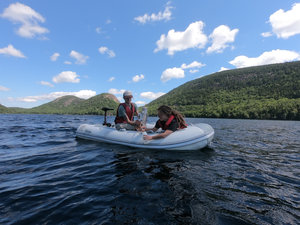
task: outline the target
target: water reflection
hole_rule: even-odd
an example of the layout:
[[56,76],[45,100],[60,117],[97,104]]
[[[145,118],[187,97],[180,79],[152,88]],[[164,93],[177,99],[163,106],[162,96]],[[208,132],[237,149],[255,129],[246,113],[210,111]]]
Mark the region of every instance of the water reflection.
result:
[[[215,216],[209,207],[202,205],[204,196],[195,196],[195,192],[193,184],[184,177],[182,177],[181,172],[189,169],[186,165],[186,160],[192,159],[196,160],[200,159],[204,162],[209,160],[214,153],[212,149],[208,149],[190,154],[184,152],[157,150],[151,150],[139,149],[133,150],[127,149],[119,150],[115,150],[115,156],[116,160],[111,163],[117,172],[117,185],[120,195],[115,198],[115,204],[111,208],[114,217],[110,219],[110,223],[120,223],[121,221],[138,223],[142,222],[147,224],[149,221],[161,224],[161,220],[168,224],[189,223],[194,220],[199,224],[210,224],[215,220]],[[201,215],[201,222],[197,221]]]

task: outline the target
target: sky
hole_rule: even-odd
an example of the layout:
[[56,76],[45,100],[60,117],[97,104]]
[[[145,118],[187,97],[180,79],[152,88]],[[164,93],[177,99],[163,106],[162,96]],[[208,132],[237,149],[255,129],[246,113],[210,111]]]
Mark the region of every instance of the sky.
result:
[[46,1],[26,0],[22,1],[0,0],[0,104],[10,107],[32,108],[49,102],[66,95],[74,95],[80,98],[86,99],[102,93],[112,93],[122,102],[122,93],[126,90],[131,90],[134,97],[133,101],[142,106],[165,94],[186,82],[224,70],[300,60],[300,2],[287,0],[254,0],[250,1],[232,0],[213,0],[209,1],[193,0],[176,0],[170,1],[154,0],[150,1],[140,0],[121,0],[107,1],[91,0],[87,1],[59,0]]

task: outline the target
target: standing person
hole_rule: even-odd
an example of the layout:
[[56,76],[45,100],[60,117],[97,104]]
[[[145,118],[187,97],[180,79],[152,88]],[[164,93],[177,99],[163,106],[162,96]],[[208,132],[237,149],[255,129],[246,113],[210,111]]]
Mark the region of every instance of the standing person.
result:
[[128,90],[123,93],[123,98],[125,101],[125,103],[121,103],[118,107],[117,111],[117,115],[115,119],[116,129],[119,130],[124,128],[127,130],[135,130],[140,126],[141,122],[137,120],[133,122],[133,117],[135,112],[138,117],[139,115],[139,113],[138,108],[136,104],[131,102],[132,98],[133,98],[132,93],[132,92]]
[[163,128],[161,129],[166,131],[165,132],[154,136],[144,135],[143,138],[145,140],[158,139],[165,138],[178,129],[182,129],[187,127],[187,124],[186,124],[182,114],[175,110],[172,110],[169,106],[163,105],[161,105],[157,110],[157,115],[160,119],[158,120],[153,128],[149,128],[141,127],[146,129],[145,130],[145,131],[149,131],[151,130],[155,133],[159,128]]

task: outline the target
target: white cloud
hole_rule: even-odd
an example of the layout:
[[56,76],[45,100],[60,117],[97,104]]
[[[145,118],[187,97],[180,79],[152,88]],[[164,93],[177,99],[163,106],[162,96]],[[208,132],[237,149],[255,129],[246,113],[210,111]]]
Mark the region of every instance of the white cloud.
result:
[[66,61],[65,60],[64,64],[72,64],[72,62]]
[[146,14],[143,16],[139,16],[133,19],[138,21],[143,24],[144,24],[148,22],[152,22],[164,20],[167,21],[171,19],[171,16],[172,14],[170,10],[171,9],[174,7],[168,5],[172,2],[168,2],[164,12],[159,12],[158,14],[154,14],[154,13],[150,15]]
[[80,81],[80,79],[76,77],[78,77],[80,76],[75,73],[77,72],[68,71],[64,71],[58,75],[53,77],[52,80],[55,83],[63,83],[67,82],[74,83],[79,83]]
[[175,68],[169,68],[165,70],[162,74],[161,78],[160,78],[162,82],[165,82],[174,78],[178,79],[179,78],[184,78],[185,76],[184,71],[183,69],[174,67]]
[[37,83],[44,85],[51,87],[54,87],[54,85],[48,82],[42,81]]
[[269,21],[267,21],[271,24],[273,33],[275,33],[276,34],[278,38],[282,38],[286,39],[292,36],[300,33],[300,3],[294,3],[292,9],[286,12],[282,9],[279,10],[274,13],[269,17]]
[[108,92],[108,93],[116,95],[114,94],[122,94],[127,90],[123,89],[122,89],[119,91],[116,89],[111,88]]
[[113,50],[110,50],[106,47],[101,47],[98,49],[101,54],[105,54],[106,52],[109,56],[110,57],[115,57],[115,54]]
[[142,74],[140,76],[138,75],[134,76],[132,79],[133,82],[138,82],[146,77]]
[[78,92],[53,92],[53,93],[36,96],[32,96],[22,97],[17,98],[16,101],[27,102],[35,102],[41,100],[54,100],[54,99],[68,95],[72,95],[80,98],[87,99],[96,95],[96,92],[91,90],[81,90]]
[[102,31],[100,27],[99,27],[95,29],[98,34],[103,33],[107,33],[104,31]]
[[261,34],[263,37],[268,37],[272,36],[272,33],[270,32],[265,32]]
[[292,61],[296,59],[300,59],[300,55],[294,51],[282,50],[276,49],[278,50],[273,50],[269,52],[264,52],[263,54],[256,58],[249,58],[246,56],[239,56],[237,57],[233,60],[229,62],[231,64],[239,68],[255,66],[270,64],[276,63],[280,63],[290,61]]
[[147,103],[143,101],[136,101],[138,102],[134,102],[138,105],[145,105]]
[[157,98],[165,94],[166,93],[160,92],[155,93],[151,92],[144,92],[140,94],[140,96],[141,98],[152,99],[152,100]]
[[28,6],[17,2],[9,5],[0,16],[9,20],[13,22],[14,23],[20,23],[21,27],[16,31],[17,34],[24,37],[31,38],[35,37],[36,34],[41,35],[47,33],[49,33],[49,30],[43,27],[39,26],[38,22],[44,23],[45,22],[45,18]]
[[179,31],[177,32],[173,29],[169,31],[167,37],[165,34],[161,35],[160,39],[156,43],[158,47],[153,52],[157,52],[164,49],[168,49],[168,55],[173,55],[177,51],[181,51],[185,50],[189,48],[204,48],[204,47],[207,42],[207,35],[203,34],[202,30],[205,24],[201,21],[196,21],[198,22],[191,23],[185,31],[181,32]]
[[56,61],[57,59],[60,55],[59,53],[54,53],[51,57],[51,61]]
[[199,72],[199,70],[197,69],[193,69],[195,70],[191,70],[188,72],[193,73]]
[[0,86],[0,91],[10,91],[10,89],[3,86]]
[[184,62],[181,66],[182,69],[194,68],[195,67],[200,68],[206,65],[199,62],[195,61],[190,64],[188,65],[187,66]]
[[82,65],[86,64],[86,60],[90,57],[88,56],[84,56],[84,55],[73,50],[72,50],[70,54],[70,57],[76,58],[78,60],[74,63],[77,64]]
[[21,51],[14,48],[13,45],[9,44],[8,47],[7,47],[0,49],[0,54],[4,54],[13,56],[17,57],[26,58],[22,52]]
[[116,77],[111,77],[108,81],[110,82],[114,80],[115,78]]
[[225,48],[230,46],[226,44],[229,43],[234,42],[236,34],[238,33],[239,29],[230,30],[229,26],[221,25],[219,27],[215,28],[212,34],[210,34],[209,38],[212,39],[213,44],[212,45],[212,46],[208,48],[206,52],[209,53],[216,52],[218,53],[222,53]]
[[107,19],[106,24],[108,24],[112,22],[110,19]]
[[220,67],[222,68],[217,72],[219,72],[227,70],[231,70],[229,69],[224,67]]

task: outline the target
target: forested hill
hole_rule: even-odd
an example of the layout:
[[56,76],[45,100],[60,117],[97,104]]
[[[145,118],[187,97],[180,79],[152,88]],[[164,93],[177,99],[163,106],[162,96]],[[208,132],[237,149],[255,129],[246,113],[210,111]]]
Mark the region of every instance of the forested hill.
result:
[[6,113],[9,114],[14,113],[16,112],[12,109],[6,107],[0,104],[0,113]]
[[229,70],[216,73],[188,82],[182,85],[148,104],[148,110],[150,115],[156,115],[156,110],[161,104],[166,104],[179,111],[188,117],[236,118],[271,119],[283,119],[300,120],[300,61],[292,62],[239,69]]
[[106,93],[101,94],[97,95],[86,100],[73,96],[63,96],[43,105],[29,109],[23,109],[19,108],[14,110],[16,113],[37,114],[67,114],[88,115],[103,115],[104,111],[100,108],[105,107],[114,108],[115,111],[108,111],[109,114],[115,114],[115,112],[119,104],[119,101],[114,95]]

